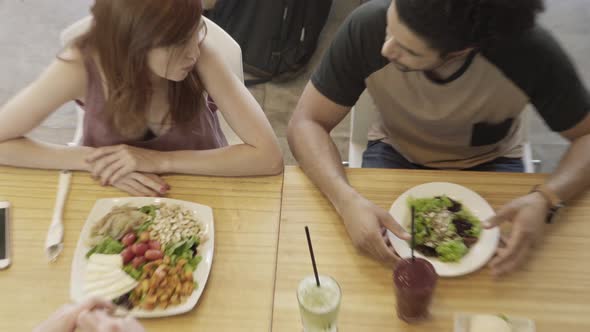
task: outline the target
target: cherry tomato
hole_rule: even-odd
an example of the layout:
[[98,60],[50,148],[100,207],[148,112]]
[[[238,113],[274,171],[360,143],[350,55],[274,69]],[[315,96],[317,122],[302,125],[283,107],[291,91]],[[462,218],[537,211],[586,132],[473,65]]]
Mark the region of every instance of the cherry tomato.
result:
[[130,232],[123,236],[122,241],[123,245],[126,247],[130,246],[134,244],[137,238],[135,234],[136,233]]
[[148,260],[152,261],[155,260],[160,259],[164,256],[163,255],[162,251],[154,249],[150,249],[145,252],[145,256]]
[[131,263],[134,268],[137,269],[144,263],[148,260],[144,257],[142,256],[140,257],[135,257]]
[[160,250],[161,248],[161,244],[156,240],[153,240],[149,241],[149,248],[151,249]]
[[130,262],[135,256],[135,255],[131,249],[132,248],[125,248],[121,253],[121,255],[123,259],[123,264],[126,264]]
[[136,256],[143,256],[145,253],[149,248],[147,244],[145,243],[136,243],[131,246],[131,249]]

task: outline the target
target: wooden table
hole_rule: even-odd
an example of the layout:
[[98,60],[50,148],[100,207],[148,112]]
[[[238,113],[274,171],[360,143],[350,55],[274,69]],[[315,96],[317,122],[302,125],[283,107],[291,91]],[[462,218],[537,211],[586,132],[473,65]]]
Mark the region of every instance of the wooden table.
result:
[[[190,176],[171,176],[165,178],[172,187],[169,197],[208,205],[213,208],[215,221],[215,252],[212,271],[205,290],[195,310],[183,315],[164,319],[142,320],[149,331],[270,331],[282,176],[253,178],[214,178]],[[61,305],[69,301],[70,267],[76,243],[83,224],[95,201],[100,198],[126,196],[118,190],[97,185],[86,173],[73,173],[70,195],[67,200],[64,217],[65,229],[64,250],[56,263],[48,263],[44,253],[44,240],[51,220],[59,172],[17,169],[0,167],[0,200],[9,200],[13,205],[13,264],[8,270],[0,271],[0,331],[28,331]]]
[[[433,320],[420,325],[409,326],[396,318],[392,271],[358,254],[353,247],[339,218],[327,201],[298,168],[288,168],[285,173],[272,330],[277,332],[302,331],[295,292],[299,280],[312,272],[303,226],[310,225],[319,272],[335,277],[341,286],[343,295],[339,324],[339,332],[378,331],[452,331],[454,312],[504,313],[510,315],[529,317],[535,320],[538,332],[590,332],[590,194],[586,194],[570,204],[556,225],[548,227],[543,247],[533,256],[522,270],[495,282],[486,268],[463,278],[440,279],[432,306]],[[466,186],[479,193],[495,208],[515,197],[527,193],[533,185],[543,181],[545,175],[473,173],[463,172],[348,169],[351,184],[364,195],[380,206],[388,209],[396,197],[408,189],[418,184],[435,181],[447,181]]]

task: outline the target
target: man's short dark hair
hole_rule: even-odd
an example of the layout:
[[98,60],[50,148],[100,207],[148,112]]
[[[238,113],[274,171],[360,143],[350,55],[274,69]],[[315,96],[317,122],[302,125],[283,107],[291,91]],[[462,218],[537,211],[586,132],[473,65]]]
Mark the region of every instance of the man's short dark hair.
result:
[[472,47],[479,48],[486,48],[501,40],[521,33],[533,27],[535,23],[537,14],[544,10],[543,0],[393,0],[400,20],[414,32],[426,40],[433,49],[440,51],[442,55]]

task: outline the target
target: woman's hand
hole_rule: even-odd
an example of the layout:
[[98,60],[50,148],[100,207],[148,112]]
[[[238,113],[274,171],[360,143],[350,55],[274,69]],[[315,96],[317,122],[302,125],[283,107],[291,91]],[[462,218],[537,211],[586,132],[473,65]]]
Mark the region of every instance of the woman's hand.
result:
[[111,146],[96,148],[89,156],[86,160],[90,167],[90,171],[95,178],[99,178],[102,185],[111,185],[117,182],[125,176],[133,172],[156,173],[161,173],[163,161],[162,154],[158,151],[144,149],[126,145]]
[[121,331],[130,332],[145,332],[145,330],[142,326],[136,319],[129,317],[122,318],[110,316],[105,310],[88,310],[83,312],[78,316],[77,323],[78,329],[83,332],[117,332]]
[[161,196],[167,193],[170,187],[162,178],[154,174],[144,173],[132,172],[112,184],[113,186],[134,196],[146,196],[150,197]]
[[91,310],[100,309],[112,310],[113,306],[110,302],[95,298],[92,298],[78,304],[68,304],[64,305],[55,312],[45,321],[32,330],[35,332],[73,332],[76,327],[76,322],[80,313]]

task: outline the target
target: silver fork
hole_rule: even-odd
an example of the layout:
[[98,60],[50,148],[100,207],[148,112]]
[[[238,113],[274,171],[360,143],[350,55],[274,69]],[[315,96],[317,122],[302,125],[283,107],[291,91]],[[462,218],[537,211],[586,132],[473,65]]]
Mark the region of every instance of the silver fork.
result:
[[57,257],[63,251],[63,237],[64,229],[62,221],[64,207],[71,179],[71,172],[67,170],[60,171],[58,190],[55,205],[51,224],[47,236],[45,244],[45,248],[48,259],[52,262],[56,261]]
[[[57,258],[63,249],[63,238],[64,228],[62,220],[65,202],[69,189],[71,177],[71,172],[68,170],[61,170],[59,178],[58,187],[52,220],[46,239],[45,246],[46,254],[50,262],[55,262]],[[78,112],[78,122],[73,141],[68,143],[67,146],[71,147],[79,145],[82,139],[83,124],[82,123],[83,116]]]

